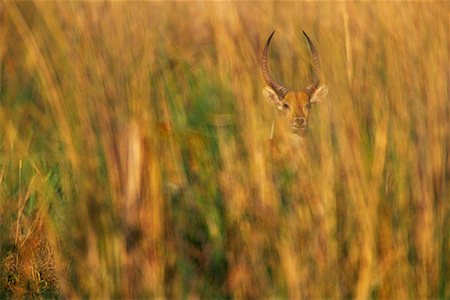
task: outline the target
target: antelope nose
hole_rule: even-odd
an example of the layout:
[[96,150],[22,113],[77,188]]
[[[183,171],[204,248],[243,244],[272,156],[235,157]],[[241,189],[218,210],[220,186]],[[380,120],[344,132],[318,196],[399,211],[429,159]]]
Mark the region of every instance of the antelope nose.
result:
[[294,123],[301,127],[305,127],[306,125],[306,119],[302,117],[295,117],[294,119]]

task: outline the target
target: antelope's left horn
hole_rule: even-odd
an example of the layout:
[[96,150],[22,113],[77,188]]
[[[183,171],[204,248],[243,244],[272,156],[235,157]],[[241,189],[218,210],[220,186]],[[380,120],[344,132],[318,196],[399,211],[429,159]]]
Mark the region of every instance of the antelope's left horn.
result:
[[310,98],[314,92],[318,87],[320,82],[321,73],[319,57],[317,51],[308,35],[303,31],[303,33],[307,40],[311,51],[312,57],[312,61],[314,69],[314,78],[312,83],[305,88],[305,92],[307,93]]

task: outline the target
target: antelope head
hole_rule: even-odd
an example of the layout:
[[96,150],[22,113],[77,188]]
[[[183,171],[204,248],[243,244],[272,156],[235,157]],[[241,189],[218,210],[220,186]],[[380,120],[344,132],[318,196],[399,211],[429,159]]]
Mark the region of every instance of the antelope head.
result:
[[273,104],[281,110],[286,113],[293,132],[298,135],[303,136],[308,128],[308,117],[309,111],[313,104],[318,103],[324,99],[328,92],[328,87],[324,85],[319,86],[320,80],[320,64],[317,52],[312,42],[305,32],[303,32],[306,38],[310,48],[312,56],[312,60],[314,68],[314,78],[312,83],[308,85],[305,89],[299,92],[293,92],[288,89],[274,80],[270,74],[268,62],[268,51],[271,40],[275,32],[275,30],[269,37],[265,45],[261,61],[261,69],[263,77],[267,85],[263,90],[263,94],[268,101]]

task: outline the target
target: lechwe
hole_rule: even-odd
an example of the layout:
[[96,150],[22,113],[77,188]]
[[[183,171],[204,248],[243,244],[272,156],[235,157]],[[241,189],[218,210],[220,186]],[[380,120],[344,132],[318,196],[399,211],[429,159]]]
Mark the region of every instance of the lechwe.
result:
[[274,80],[269,71],[268,58],[268,51],[271,40],[275,31],[269,37],[264,48],[261,61],[261,69],[263,77],[267,85],[263,90],[263,94],[268,101],[276,106],[279,110],[283,111],[286,115],[292,131],[296,135],[304,139],[308,124],[308,117],[309,111],[313,104],[321,102],[326,96],[329,88],[325,85],[320,85],[320,64],[317,52],[311,40],[305,32],[303,32],[309,45],[312,55],[312,60],[314,68],[314,78],[312,83],[307,86],[304,90],[297,92],[291,91],[279,83]]

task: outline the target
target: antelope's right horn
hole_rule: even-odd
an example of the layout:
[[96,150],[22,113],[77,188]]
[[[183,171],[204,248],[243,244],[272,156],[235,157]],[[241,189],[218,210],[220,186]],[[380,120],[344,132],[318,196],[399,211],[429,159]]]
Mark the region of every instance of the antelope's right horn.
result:
[[275,81],[272,77],[269,70],[268,59],[268,51],[271,40],[275,32],[274,30],[271,35],[269,37],[265,45],[262,56],[261,61],[261,69],[263,77],[267,85],[269,85],[276,93],[279,97],[280,99],[284,99],[284,98],[289,91],[288,89]]

